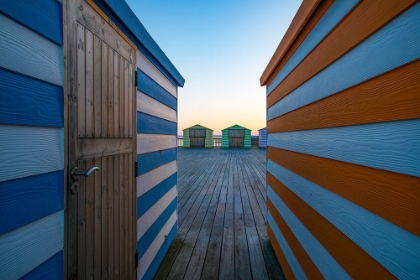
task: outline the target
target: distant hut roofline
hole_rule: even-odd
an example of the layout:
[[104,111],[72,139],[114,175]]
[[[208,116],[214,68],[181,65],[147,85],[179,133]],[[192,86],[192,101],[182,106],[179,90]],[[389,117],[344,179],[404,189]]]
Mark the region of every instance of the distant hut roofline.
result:
[[197,126],[199,126],[208,130],[215,131],[207,127],[203,126],[199,124],[197,124],[186,128],[181,131],[183,131],[193,128]]

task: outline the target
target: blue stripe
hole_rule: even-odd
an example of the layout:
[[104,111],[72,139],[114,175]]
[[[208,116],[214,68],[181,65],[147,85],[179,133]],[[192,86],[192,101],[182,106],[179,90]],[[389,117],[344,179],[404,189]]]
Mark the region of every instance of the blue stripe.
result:
[[332,192],[302,177],[269,160],[267,161],[267,171],[271,173],[287,187],[349,238],[399,279],[416,279],[420,273],[420,249],[420,237],[413,234],[380,217]]
[[24,280],[30,280],[35,279],[50,280],[63,279],[63,251],[60,251],[60,252],[56,254],[52,257],[21,278],[19,279]]
[[161,247],[157,253],[151,264],[143,277],[144,280],[149,280],[153,279],[153,278],[163,259],[171,244],[174,239],[177,232],[177,223],[175,223],[165,240]]
[[138,255],[138,261],[142,258],[144,254],[158,235],[161,230],[174,212],[176,211],[177,207],[177,198],[175,198],[167,207],[153,224],[146,232],[137,243]]
[[0,68],[0,123],[5,124],[12,124],[38,126],[60,127],[64,127],[64,95],[62,87],[50,84],[8,71]]
[[361,165],[390,171],[420,177],[420,119],[411,120],[379,123],[352,126],[288,132],[268,134],[268,146],[289,150]]
[[177,159],[177,148],[173,148],[164,150],[161,151],[153,152],[145,154],[137,155],[138,167],[138,174],[140,175],[150,171]]
[[335,1],[330,7],[324,15],[315,26],[302,43],[289,60],[273,80],[267,87],[267,95],[271,93],[284,79],[318,44],[346,15],[358,2],[358,0],[347,0],[343,1]]
[[170,93],[162,87],[156,82],[139,69],[138,70],[138,85],[137,89],[142,92],[160,102],[177,111],[177,99]]
[[170,190],[177,184],[177,173],[174,173],[147,192],[141,196],[137,198],[137,219],[143,215],[161,198]]
[[352,50],[344,56],[296,89],[272,106],[267,111],[267,119],[269,120],[306,105],[339,92],[353,86],[391,70],[420,58],[420,2]]
[[321,273],[325,279],[351,279],[350,277],[340,265],[329,253],[322,245],[301,222],[277,195],[269,185],[267,185],[267,195],[273,203],[278,212],[279,212],[293,233]]
[[63,43],[63,23],[62,12],[63,8],[61,3],[51,0],[35,1],[37,0],[21,0],[17,1],[2,1],[0,7],[0,11],[27,27],[50,40],[51,40],[60,45]]
[[1,235],[54,213],[64,208],[64,196],[63,192],[64,172],[61,170],[55,172],[3,182],[0,183],[0,235]]
[[291,249],[283,235],[277,225],[274,219],[269,211],[267,211],[267,221],[270,225],[272,229],[277,241],[281,247],[282,251],[286,258],[291,268],[296,279],[307,279],[307,277],[293,253]]
[[177,131],[177,123],[173,122],[153,116],[141,112],[137,112],[137,132],[139,133],[154,134],[159,134],[176,135]]

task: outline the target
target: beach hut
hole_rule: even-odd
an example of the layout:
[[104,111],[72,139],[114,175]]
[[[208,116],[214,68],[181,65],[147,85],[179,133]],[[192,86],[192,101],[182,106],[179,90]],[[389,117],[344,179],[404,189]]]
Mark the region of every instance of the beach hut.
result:
[[[267,213],[268,235],[287,278],[361,278],[394,278],[415,279],[420,275],[420,213],[419,209],[420,165],[420,82],[420,3],[416,1],[316,1],[304,0],[262,76],[260,84],[266,86],[267,100]],[[383,9],[385,2],[388,9]]]
[[2,1],[0,7],[0,214],[0,279],[86,279],[90,278],[109,279],[152,279],[177,230],[177,165],[176,161],[177,103],[177,88],[185,83],[182,77],[124,1],[103,0],[47,1]]
[[242,148],[251,148],[251,130],[236,124],[232,126],[222,130],[222,148],[235,148],[233,147]]
[[198,124],[195,125],[190,127],[183,130],[183,147],[186,148],[212,148],[213,146],[213,130],[210,129],[206,127],[205,127]]
[[267,144],[267,132],[266,128],[262,128],[258,130],[259,132],[259,147],[262,148],[266,148]]

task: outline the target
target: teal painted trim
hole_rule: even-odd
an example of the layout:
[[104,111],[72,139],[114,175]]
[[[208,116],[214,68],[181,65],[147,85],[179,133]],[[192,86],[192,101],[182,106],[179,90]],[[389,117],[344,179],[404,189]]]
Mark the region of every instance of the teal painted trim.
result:
[[334,28],[355,6],[360,1],[356,0],[347,0],[343,1],[335,1],[325,13],[292,56],[273,80],[267,87],[267,95],[269,95],[300,62],[328,35]]
[[17,279],[23,276],[40,265],[59,252],[63,250],[64,242],[64,211],[62,210],[55,213],[30,224],[8,233],[4,235],[0,236],[0,279]]
[[[391,70],[420,58],[420,3],[414,6],[363,42],[348,53],[286,96],[267,110],[267,120],[275,118],[294,110],[339,92]],[[348,37],[352,34],[346,34]]]
[[270,225],[272,229],[277,241],[281,247],[282,251],[285,256],[296,279],[308,279],[299,263],[293,253],[291,249],[279,228],[278,227],[272,215],[268,210],[267,213],[267,221]]
[[413,176],[420,177],[420,119],[409,120],[340,127],[278,133],[269,134],[268,141],[269,146],[331,159],[342,161]]
[[305,226],[284,203],[277,195],[269,185],[267,185],[267,195],[270,199],[277,210],[281,215],[297,239],[311,259],[325,279],[352,279],[340,265],[311,233]]
[[304,178],[269,160],[267,162],[267,171],[273,175],[311,207],[371,256],[376,260],[385,268],[399,279],[415,279],[420,273],[420,249],[420,237],[413,234],[378,216],[334,193]]

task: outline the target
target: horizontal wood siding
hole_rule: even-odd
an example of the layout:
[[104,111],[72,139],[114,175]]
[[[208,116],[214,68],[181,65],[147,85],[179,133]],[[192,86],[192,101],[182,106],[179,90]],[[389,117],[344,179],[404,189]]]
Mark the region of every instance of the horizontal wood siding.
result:
[[[308,23],[294,35],[284,39],[298,38],[299,46],[292,40],[274,65],[271,61],[261,80],[267,87],[267,162],[268,232],[277,256],[288,278],[303,278],[307,277],[344,279],[349,278],[413,279],[420,275],[420,208],[420,170],[420,63],[420,4],[416,1],[335,1],[329,6],[320,3],[313,14],[308,10]],[[308,6],[310,1],[305,0],[301,6]],[[320,11],[327,8],[319,19]]]
[[266,148],[267,146],[267,128],[264,128],[259,130],[259,147],[262,148]]
[[23,0],[15,3],[7,1],[0,4],[0,151],[0,279],[55,279],[63,277],[64,218],[64,96],[63,83],[64,79],[63,28],[62,4],[56,1],[39,1]]
[[206,129],[205,146],[205,148],[212,148],[213,146],[213,131],[209,129]]
[[248,129],[244,127],[237,125],[235,125],[222,130],[222,148],[228,148],[232,145],[235,147],[251,148],[251,130]]
[[137,159],[138,163],[137,194],[137,225],[138,279],[152,279],[165,253],[174,238],[177,228],[177,191],[176,187],[177,181],[177,88],[141,52],[137,51],[138,86],[137,91]]

